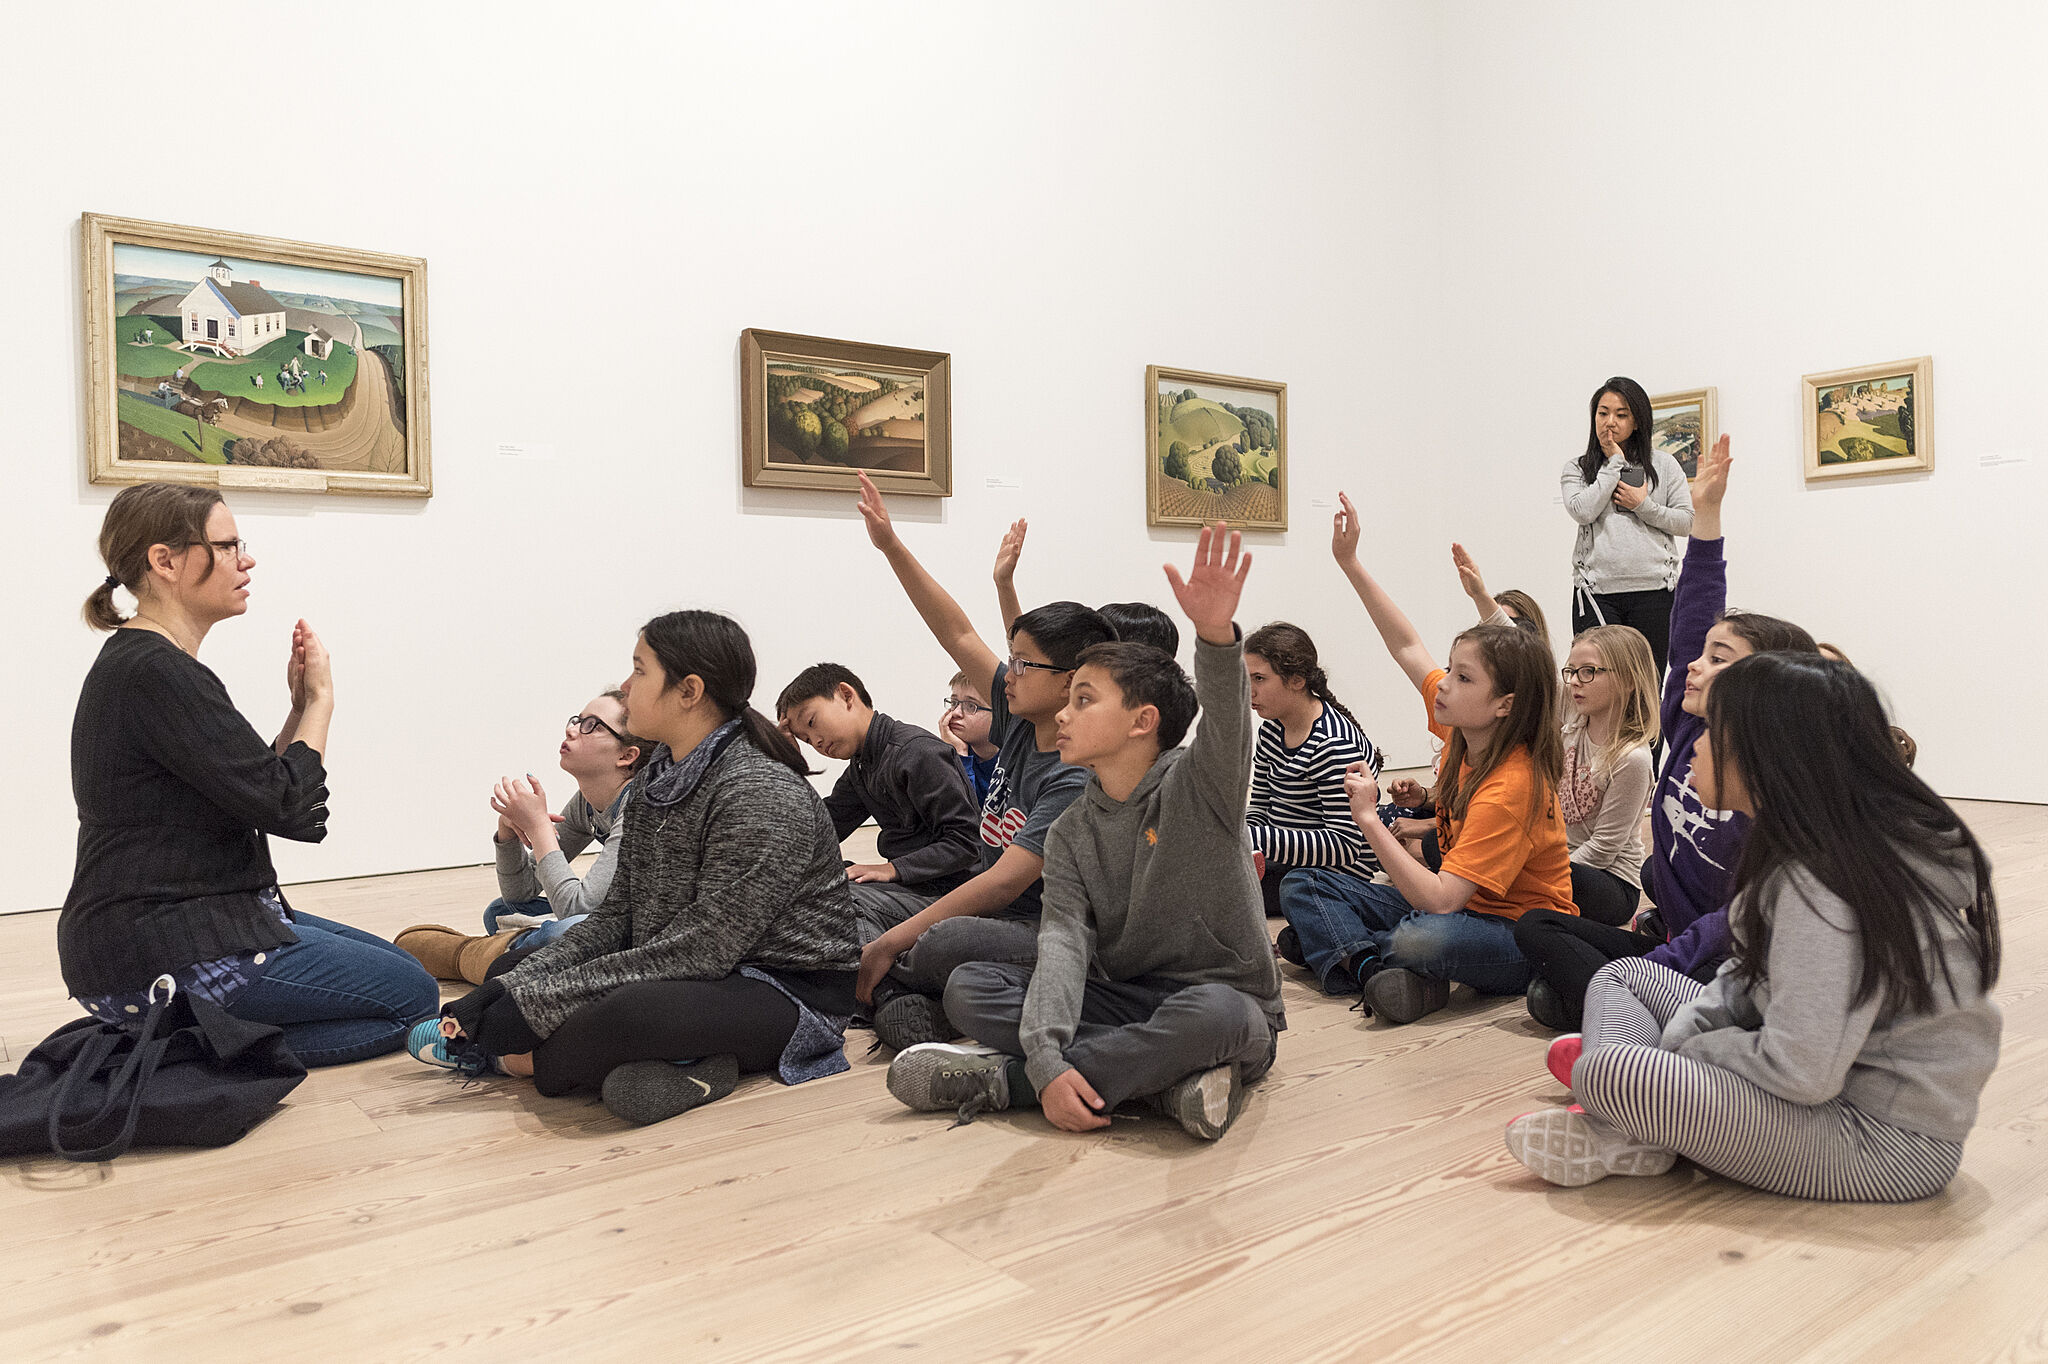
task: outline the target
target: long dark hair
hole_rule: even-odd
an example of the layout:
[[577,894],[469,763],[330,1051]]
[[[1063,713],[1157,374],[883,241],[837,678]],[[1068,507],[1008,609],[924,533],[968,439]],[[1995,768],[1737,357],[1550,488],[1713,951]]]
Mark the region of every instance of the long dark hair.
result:
[[762,753],[802,776],[813,775],[793,742],[749,703],[758,670],[749,637],[737,622],[721,614],[703,610],[683,610],[656,617],[643,626],[642,638],[665,674],[664,691],[694,673],[702,682],[706,696],[727,718],[740,717],[745,737]]
[[1905,762],[1874,688],[1854,667],[1810,653],[1770,652],[1743,657],[1717,676],[1707,696],[1716,786],[1725,789],[1721,771],[1732,764],[1755,811],[1735,874],[1730,921],[1738,973],[1752,982],[1766,977],[1772,924],[1763,912],[1762,887],[1797,865],[1849,906],[1860,929],[1862,964],[1854,1004],[1873,999],[1918,1014],[1932,1011],[1934,967],[1955,993],[1949,962],[1931,922],[1923,943],[1922,924],[1952,910],[1921,868],[1967,855],[1976,879],[1975,898],[1961,913],[1971,935],[1984,991],[1996,982],[2000,960],[2000,934],[1990,866],[1982,848],[1956,814]]
[[1303,677],[1308,694],[1339,712],[1362,733],[1363,729],[1356,717],[1330,690],[1326,673],[1320,666],[1317,648],[1307,632],[1289,622],[1275,621],[1261,627],[1245,638],[1243,652],[1263,657],[1279,677],[1286,678]]
[[1611,393],[1625,400],[1634,420],[1634,431],[1621,443],[1627,461],[1645,470],[1649,487],[1655,489],[1658,480],[1652,457],[1652,438],[1653,415],[1649,397],[1640,384],[1625,376],[1614,376],[1605,381],[1589,400],[1589,432],[1586,450],[1578,462],[1583,478],[1589,484],[1595,480],[1606,457],[1597,433],[1597,413],[1601,397]]
[[[1563,745],[1558,719],[1559,677],[1549,645],[1531,631],[1512,625],[1479,625],[1458,634],[1452,646],[1469,641],[1478,649],[1496,695],[1513,695],[1510,713],[1496,724],[1483,752],[1468,755],[1464,731],[1454,728],[1445,748],[1434,803],[1454,821],[1464,820],[1472,795],[1516,748],[1526,748],[1537,777],[1524,823],[1530,829],[1554,803],[1563,765]],[[1469,777],[1460,775],[1469,763]]]

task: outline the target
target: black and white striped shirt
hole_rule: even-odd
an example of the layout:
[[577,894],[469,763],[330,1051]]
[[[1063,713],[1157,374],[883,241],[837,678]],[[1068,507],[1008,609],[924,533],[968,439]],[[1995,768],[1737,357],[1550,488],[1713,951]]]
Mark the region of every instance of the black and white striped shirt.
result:
[[1269,868],[1332,867],[1369,878],[1381,868],[1353,818],[1343,787],[1345,768],[1364,760],[1377,777],[1384,761],[1370,740],[1336,707],[1327,703],[1299,748],[1286,748],[1282,722],[1270,719],[1261,725],[1256,741],[1247,821],[1253,848],[1265,854]]

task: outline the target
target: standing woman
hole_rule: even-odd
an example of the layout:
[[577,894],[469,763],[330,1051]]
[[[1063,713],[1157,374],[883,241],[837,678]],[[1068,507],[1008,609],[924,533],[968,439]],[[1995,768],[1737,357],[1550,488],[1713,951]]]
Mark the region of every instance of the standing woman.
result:
[[1660,680],[1665,667],[1672,593],[1679,566],[1676,537],[1690,535],[1693,518],[1691,495],[1683,469],[1667,454],[1652,452],[1650,399],[1640,385],[1625,376],[1609,379],[1593,396],[1586,452],[1565,466],[1561,478],[1564,506],[1579,527],[1573,561],[1573,636],[1606,624],[1633,626],[1648,639]]
[[[279,1026],[291,1051],[310,1068],[398,1051],[411,1024],[437,1011],[439,989],[411,957],[371,934],[291,910],[277,886],[265,835],[316,843],[326,836],[324,756],[334,701],[329,655],[303,619],[296,624],[286,673],[292,708],[274,743],[266,743],[235,708],[218,677],[196,657],[212,626],[245,612],[254,560],[217,490],[149,483],[125,489],[109,505],[98,543],[110,576],[88,598],[83,615],[92,628],[112,632],[83,683],[72,736],[72,776],[80,823],[76,870],[57,928],[60,965],[67,988],[93,1016],[115,1023],[146,1011],[152,983],[164,975],[241,1019]],[[138,599],[135,616],[123,619],[112,602],[118,584]]]

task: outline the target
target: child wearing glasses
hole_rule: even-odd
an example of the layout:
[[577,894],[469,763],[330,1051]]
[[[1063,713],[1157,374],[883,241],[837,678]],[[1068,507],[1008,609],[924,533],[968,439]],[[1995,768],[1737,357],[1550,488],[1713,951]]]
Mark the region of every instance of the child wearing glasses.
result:
[[904,591],[939,643],[970,678],[985,679],[991,704],[988,736],[1000,753],[981,815],[978,875],[865,945],[855,992],[868,1007],[878,1041],[898,1050],[920,1043],[949,1041],[958,1034],[940,1001],[953,968],[970,961],[1035,962],[1047,832],[1085,787],[1088,773],[1063,762],[1056,744],[1057,722],[1081,654],[1092,645],[1114,641],[1115,633],[1096,611],[1074,602],[1055,602],[1020,615],[1009,628],[1009,659],[1000,659],[977,635],[965,611],[929,574],[897,536],[879,492],[863,472],[860,507],[872,544],[886,557]]
[[[483,936],[465,935],[445,925],[423,924],[406,929],[394,940],[437,978],[480,984],[495,966],[506,970],[525,954],[554,940],[603,902],[611,887],[631,781],[651,755],[652,746],[627,731],[624,692],[615,687],[594,698],[566,722],[558,761],[578,787],[556,814],[550,815],[545,790],[534,776],[502,778],[495,786],[489,803],[498,816],[494,850],[500,895],[485,908]],[[569,863],[595,843],[602,847],[597,860],[580,878]]]
[[842,665],[826,662],[806,668],[784,688],[777,701],[777,718],[784,731],[824,756],[848,763],[824,803],[841,842],[872,817],[879,827],[880,862],[847,866],[862,943],[872,941],[967,881],[979,866],[979,812],[949,746],[930,732],[876,711],[861,679]]
[[999,749],[989,738],[991,715],[987,698],[964,672],[956,672],[950,681],[941,716],[941,734],[954,748],[977,805],[985,801],[994,775]]

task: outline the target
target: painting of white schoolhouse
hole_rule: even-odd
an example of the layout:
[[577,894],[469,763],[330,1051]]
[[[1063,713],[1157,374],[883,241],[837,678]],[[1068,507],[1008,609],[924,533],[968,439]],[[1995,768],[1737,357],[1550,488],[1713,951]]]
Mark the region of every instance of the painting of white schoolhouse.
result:
[[207,273],[178,304],[177,312],[183,319],[180,347],[195,353],[203,349],[221,357],[239,357],[268,344],[286,331],[286,306],[261,287],[260,280],[234,281],[232,267],[218,257],[206,267]]

